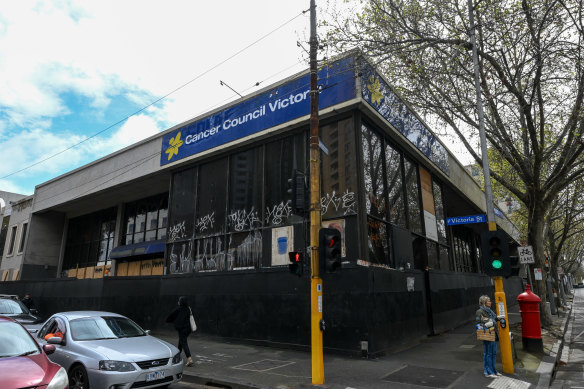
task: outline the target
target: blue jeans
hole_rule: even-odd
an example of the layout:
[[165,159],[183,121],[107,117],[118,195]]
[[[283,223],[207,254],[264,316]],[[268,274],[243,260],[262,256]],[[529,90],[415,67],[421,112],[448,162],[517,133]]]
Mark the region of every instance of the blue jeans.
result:
[[484,354],[483,352],[484,366],[484,374],[488,375],[497,374],[496,365],[496,358],[497,348],[496,341],[483,341],[483,346]]

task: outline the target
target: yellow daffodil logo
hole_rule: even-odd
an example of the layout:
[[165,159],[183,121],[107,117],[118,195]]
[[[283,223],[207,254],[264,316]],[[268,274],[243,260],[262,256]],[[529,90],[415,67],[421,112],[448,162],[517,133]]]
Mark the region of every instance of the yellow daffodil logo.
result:
[[168,155],[168,160],[170,160],[173,156],[174,155],[178,155],[178,151],[179,147],[183,145],[183,141],[180,139],[181,135],[181,131],[180,133],[179,131],[175,137],[170,139],[169,143],[169,147],[166,149],[165,153],[169,154]]
[[380,89],[380,83],[379,78],[375,78],[374,76],[370,76],[369,79],[370,84],[367,87],[371,94],[371,102],[377,105],[381,103],[383,96]]

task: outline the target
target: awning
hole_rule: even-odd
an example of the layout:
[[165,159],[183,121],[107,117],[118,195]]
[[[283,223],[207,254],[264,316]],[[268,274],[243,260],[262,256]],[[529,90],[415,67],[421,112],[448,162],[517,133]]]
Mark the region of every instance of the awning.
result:
[[115,259],[148,254],[161,253],[165,252],[165,240],[158,240],[154,241],[151,241],[121,246],[119,246],[113,249],[110,254],[110,259]]

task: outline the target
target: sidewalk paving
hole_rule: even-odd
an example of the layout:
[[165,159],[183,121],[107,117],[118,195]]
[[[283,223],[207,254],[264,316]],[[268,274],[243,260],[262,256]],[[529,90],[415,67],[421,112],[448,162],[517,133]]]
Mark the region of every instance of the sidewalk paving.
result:
[[[514,335],[514,374],[506,374],[494,379],[484,377],[482,366],[482,343],[476,340],[473,321],[442,334],[425,338],[406,349],[374,359],[356,358],[324,352],[324,368],[325,384],[312,386],[310,351],[300,351],[258,346],[204,335],[197,333],[190,336],[189,341],[195,366],[185,368],[183,380],[200,384],[236,389],[247,388],[272,388],[281,389],[304,388],[352,388],[356,389],[377,388],[500,388],[548,388],[556,365],[559,358],[569,310],[560,310],[550,331],[542,330],[544,354],[529,353],[522,350],[521,319],[518,304],[508,308],[510,327]],[[177,335],[171,331],[152,334],[173,344],[177,344]],[[498,350],[498,370],[503,373],[500,360],[500,350]]]

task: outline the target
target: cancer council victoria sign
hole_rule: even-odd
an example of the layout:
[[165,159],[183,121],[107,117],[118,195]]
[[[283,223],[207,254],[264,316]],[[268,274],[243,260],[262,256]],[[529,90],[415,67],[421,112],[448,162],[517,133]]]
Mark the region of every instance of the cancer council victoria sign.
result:
[[[258,132],[300,117],[310,113],[310,75],[307,74],[236,105],[170,132],[162,137],[161,166]],[[318,72],[319,86],[319,108],[322,109],[356,97],[354,58],[349,57],[333,63]]]

